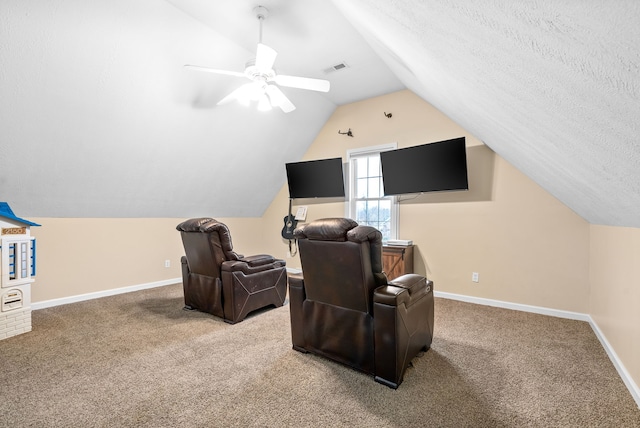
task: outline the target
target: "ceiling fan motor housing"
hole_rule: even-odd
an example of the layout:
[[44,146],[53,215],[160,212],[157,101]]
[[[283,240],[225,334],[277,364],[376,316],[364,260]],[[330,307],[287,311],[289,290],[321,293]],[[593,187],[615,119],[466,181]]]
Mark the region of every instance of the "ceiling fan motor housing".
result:
[[244,74],[250,79],[256,81],[264,81],[266,82],[273,81],[276,75],[275,71],[272,69],[267,70],[258,68],[255,64],[256,61],[255,58],[246,62]]

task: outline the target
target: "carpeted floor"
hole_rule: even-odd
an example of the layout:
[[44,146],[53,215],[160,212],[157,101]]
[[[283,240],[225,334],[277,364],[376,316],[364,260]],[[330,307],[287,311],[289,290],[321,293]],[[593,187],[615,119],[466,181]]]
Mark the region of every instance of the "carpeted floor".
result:
[[183,311],[181,284],[34,311],[32,332],[0,341],[0,427],[411,427],[640,427],[640,411],[587,323],[436,298],[435,338],[431,349],[413,362],[397,391],[374,382],[371,377],[313,355],[299,353],[291,349],[289,306],[257,312],[239,324],[229,325],[207,314]]

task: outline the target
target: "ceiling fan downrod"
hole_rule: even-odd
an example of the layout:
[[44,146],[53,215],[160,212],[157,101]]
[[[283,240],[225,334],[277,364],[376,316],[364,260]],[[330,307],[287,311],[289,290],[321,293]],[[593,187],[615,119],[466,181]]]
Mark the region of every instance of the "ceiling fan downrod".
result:
[[259,22],[259,43],[262,43],[262,32],[263,22],[269,15],[268,9],[263,6],[256,6],[253,10],[253,11],[257,18]]

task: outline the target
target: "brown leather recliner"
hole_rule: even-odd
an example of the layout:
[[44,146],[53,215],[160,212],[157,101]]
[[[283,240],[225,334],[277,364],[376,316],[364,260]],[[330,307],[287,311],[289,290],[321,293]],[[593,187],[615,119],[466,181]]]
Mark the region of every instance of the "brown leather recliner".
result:
[[234,252],[228,226],[212,218],[193,218],[180,223],[177,228],[181,235],[186,255],[181,258],[185,305],[185,309],[196,309],[223,318],[225,322],[233,324],[243,320],[252,311],[272,305],[278,307],[284,304],[287,280],[285,261],[264,254],[245,257]]
[[293,349],[318,354],[375,376],[376,381],[395,389],[402,383],[404,373],[413,358],[422,351],[428,350],[432,343],[434,320],[433,282],[418,274],[407,274],[388,282],[382,270],[382,237],[378,230],[369,226],[359,226],[354,220],[343,218],[328,218],[314,221],[296,229],[294,235],[298,242],[302,273],[289,275],[289,298]]

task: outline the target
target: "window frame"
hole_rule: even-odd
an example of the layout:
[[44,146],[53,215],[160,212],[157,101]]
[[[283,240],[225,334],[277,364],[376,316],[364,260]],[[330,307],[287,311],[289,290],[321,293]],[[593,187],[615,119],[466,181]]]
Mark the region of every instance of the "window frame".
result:
[[[382,152],[397,149],[397,142],[394,142],[386,144],[352,149],[347,150],[346,165],[348,184],[347,189],[347,200],[345,206],[345,217],[356,219],[356,202],[363,199],[356,198],[355,186],[356,179],[353,164],[357,158],[366,157],[378,154]],[[388,239],[397,239],[398,235],[399,215],[399,204],[396,196],[386,196],[382,195],[377,198],[370,198],[377,200],[383,199],[390,200],[391,204],[390,215],[390,235]]]

